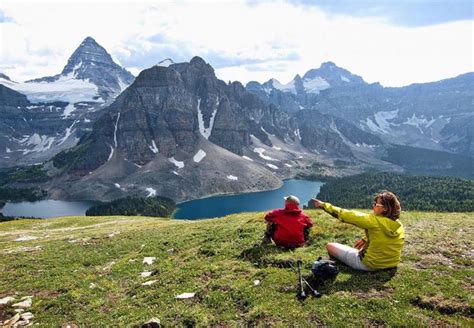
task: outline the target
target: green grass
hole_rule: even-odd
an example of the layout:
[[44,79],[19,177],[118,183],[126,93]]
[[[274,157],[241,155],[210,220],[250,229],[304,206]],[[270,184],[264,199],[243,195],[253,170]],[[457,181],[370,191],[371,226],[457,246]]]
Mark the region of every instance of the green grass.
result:
[[[289,268],[282,268],[279,264],[286,260],[303,259],[305,274],[309,274],[311,262],[321,255],[325,256],[324,245],[330,241],[352,244],[362,231],[339,222],[320,211],[306,211],[316,221],[309,246],[288,252],[273,246],[258,246],[264,228],[263,213],[244,213],[217,219],[198,221],[183,221],[144,217],[73,217],[43,220],[23,220],[0,223],[0,297],[33,295],[32,312],[39,327],[60,326],[69,322],[83,327],[132,326],[141,324],[153,317],[159,318],[163,326],[216,326],[220,327],[251,326],[313,327],[319,325],[342,327],[378,325],[389,326],[473,326],[473,243],[474,213],[460,213],[406,212],[402,218],[408,233],[402,261],[397,272],[360,273],[339,264],[341,271],[335,282],[323,288],[324,296],[319,299],[309,298],[302,303],[295,299],[297,283],[296,274]],[[0,321],[11,317],[14,311],[9,307],[0,307]],[[178,300],[175,296],[185,292],[196,292],[194,299]],[[37,236],[37,240],[14,242],[20,235]],[[143,265],[143,257],[156,256],[155,264]],[[157,275],[142,279],[140,272],[155,270]],[[158,280],[152,286],[141,286],[146,280]],[[254,286],[253,281],[259,279],[260,285]]]

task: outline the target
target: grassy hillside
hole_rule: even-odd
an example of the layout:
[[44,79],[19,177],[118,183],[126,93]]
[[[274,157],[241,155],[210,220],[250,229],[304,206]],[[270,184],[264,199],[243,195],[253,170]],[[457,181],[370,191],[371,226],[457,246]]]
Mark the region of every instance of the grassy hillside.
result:
[[[264,228],[263,213],[245,213],[212,220],[196,221],[181,221],[144,217],[73,217],[43,220],[25,220],[0,223],[0,297],[13,296],[18,300],[24,296],[32,296],[32,322],[44,327],[74,324],[81,326],[132,326],[141,324],[154,317],[159,318],[164,326],[286,326],[313,327],[317,325],[342,326],[380,325],[395,326],[473,326],[473,243],[474,213],[445,213],[407,212],[402,216],[408,235],[402,263],[397,272],[359,273],[341,265],[341,272],[334,283],[322,290],[326,294],[320,299],[309,298],[303,302],[295,300],[296,274],[289,268],[280,267],[284,260],[302,259],[308,275],[311,263],[320,255],[325,255],[324,246],[329,240],[352,244],[361,233],[358,229],[338,222],[320,211],[307,211],[316,223],[309,246],[295,251],[286,251],[272,246],[258,246]],[[6,320],[14,314],[11,305],[0,306],[0,320]],[[197,294],[191,299],[176,299],[177,295],[188,292]],[[144,257],[157,257],[151,266],[143,263]],[[153,272],[149,278],[140,277],[143,271]],[[156,280],[150,286],[141,284]]]

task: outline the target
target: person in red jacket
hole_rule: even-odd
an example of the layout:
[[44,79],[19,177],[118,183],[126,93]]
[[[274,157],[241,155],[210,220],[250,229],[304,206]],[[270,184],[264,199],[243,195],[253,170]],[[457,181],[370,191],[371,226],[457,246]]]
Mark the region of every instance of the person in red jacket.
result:
[[309,236],[309,231],[313,224],[312,220],[299,208],[300,200],[295,196],[291,195],[283,198],[285,199],[285,209],[276,209],[266,214],[265,219],[267,223],[267,228],[262,243],[267,244],[273,240],[277,246],[281,246],[289,248],[303,247]]

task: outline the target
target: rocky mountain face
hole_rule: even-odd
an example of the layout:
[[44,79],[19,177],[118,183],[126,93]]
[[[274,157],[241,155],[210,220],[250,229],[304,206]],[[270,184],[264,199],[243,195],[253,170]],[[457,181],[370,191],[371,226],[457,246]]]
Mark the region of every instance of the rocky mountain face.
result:
[[[251,81],[245,88],[256,95],[267,103],[272,104],[286,112],[292,112],[302,109],[313,109],[325,114],[336,116],[349,122],[366,132],[377,136],[385,142],[443,151],[459,153],[473,157],[472,129],[474,96],[474,73],[468,73],[454,78],[431,83],[418,84],[397,88],[384,88],[379,83],[369,84],[364,82],[362,78],[336,66],[332,63],[325,63],[318,69],[308,71],[300,80],[298,75],[293,81],[283,87],[272,80],[263,84]],[[298,80],[305,81],[308,86],[313,80],[315,88],[300,88]]]
[[[43,162],[63,150],[74,146],[82,135],[92,129],[92,124],[101,114],[101,110],[110,104],[120,92],[133,82],[134,78],[130,73],[115,63],[105,49],[96,43],[94,39],[87,37],[72,55],[61,73],[57,75],[28,81],[23,83],[14,82],[4,74],[0,74],[0,85],[3,95],[0,101],[0,110],[4,113],[0,117],[0,125],[6,127],[0,131],[0,167],[31,164]],[[10,98],[19,97],[19,93],[26,95],[21,95],[22,103],[12,108]]]
[[[158,66],[142,71],[131,86],[124,91],[94,124],[92,131],[84,136],[76,146],[55,156],[46,166],[57,182],[50,186],[51,192],[78,199],[85,190],[94,193],[98,199],[110,199],[133,191],[145,195],[149,192],[166,195],[178,200],[218,193],[267,189],[279,185],[281,178],[291,176],[293,170],[318,160],[330,163],[332,158],[354,158],[347,144],[379,142],[351,124],[331,116],[314,113],[291,115],[264,101],[248,91],[238,82],[228,84],[216,78],[213,68],[199,57],[195,57],[189,62]],[[70,189],[64,188],[64,179],[72,181]],[[316,124],[311,124],[309,117],[313,114],[317,116]],[[143,181],[147,181],[148,191],[143,187]]]
[[78,142],[77,135],[81,135],[91,127],[91,122],[71,117],[63,117],[63,114],[69,103],[58,102],[34,104],[29,101],[26,96],[0,84],[0,167],[5,167],[40,163],[50,158],[62,150],[72,147]]
[[[106,161],[112,150],[126,154],[128,159],[139,165],[145,164],[154,158],[155,154],[159,153],[169,158],[173,157],[180,151],[187,153],[194,149],[199,139],[203,138],[238,155],[242,155],[244,147],[250,145],[250,135],[253,131],[263,142],[271,145],[267,135],[261,132],[262,125],[259,121],[262,117],[269,118],[271,124],[284,122],[273,128],[280,134],[288,134],[289,117],[277,117],[280,113],[275,107],[266,105],[255,96],[248,93],[240,83],[227,85],[215,77],[213,69],[200,58],[196,57],[189,63],[174,64],[168,67],[156,66],[142,72],[137,79],[107,110],[107,114],[101,117],[94,125],[93,132],[80,144],[90,143],[89,149],[94,154],[102,154],[102,158],[93,158],[94,164],[89,163],[93,156],[85,156],[86,162],[81,162],[87,170],[94,169]],[[77,168],[82,169],[78,162]]]

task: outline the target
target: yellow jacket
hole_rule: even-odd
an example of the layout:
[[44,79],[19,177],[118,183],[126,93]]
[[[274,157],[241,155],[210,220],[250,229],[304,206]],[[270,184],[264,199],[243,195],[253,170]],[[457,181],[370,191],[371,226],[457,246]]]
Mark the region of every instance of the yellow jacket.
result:
[[398,220],[393,220],[383,216],[377,216],[373,214],[368,214],[357,211],[344,209],[334,206],[329,203],[322,203],[322,207],[326,212],[343,222],[355,225],[360,228],[365,229],[366,237],[366,243],[363,250],[360,251],[360,255],[364,264],[371,269],[381,269],[395,267],[400,263],[401,251],[404,243],[405,233],[402,223]]

